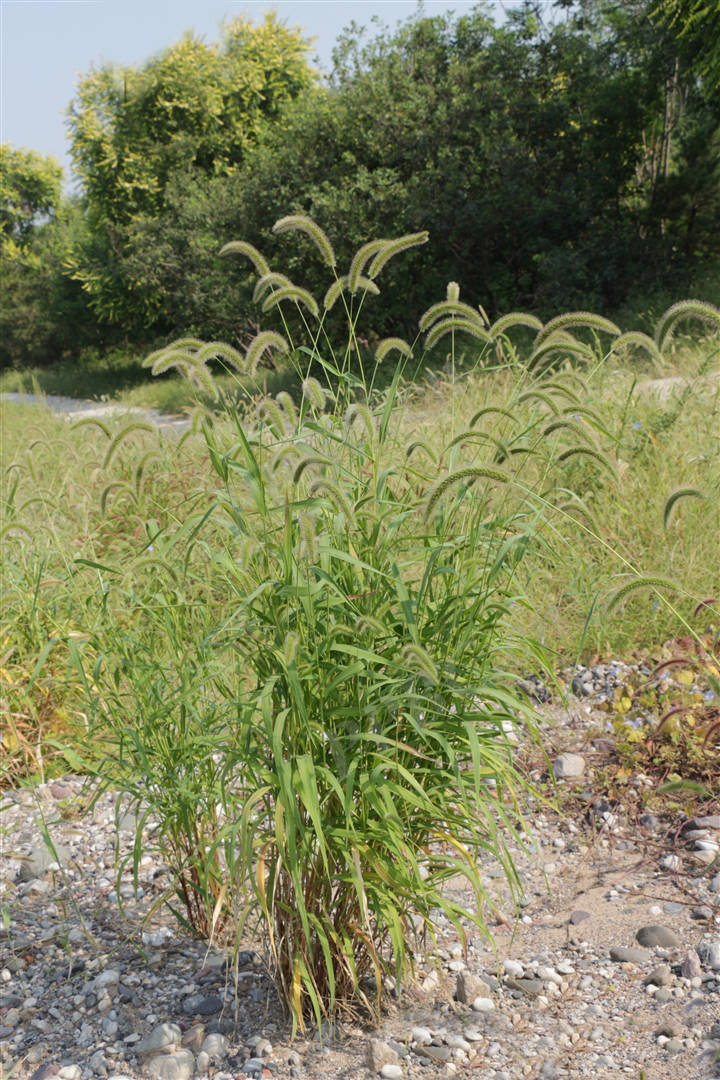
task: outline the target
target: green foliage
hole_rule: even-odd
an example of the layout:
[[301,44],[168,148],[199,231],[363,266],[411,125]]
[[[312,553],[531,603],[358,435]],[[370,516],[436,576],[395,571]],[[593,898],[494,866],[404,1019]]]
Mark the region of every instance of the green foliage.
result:
[[133,326],[156,321],[163,303],[162,290],[149,290],[147,281],[139,281],[125,261],[128,225],[141,221],[162,220],[169,209],[167,190],[174,182],[184,186],[195,176],[223,176],[237,170],[265,123],[274,119],[284,103],[312,85],[315,77],[306,60],[308,46],[299,30],[286,27],[270,12],[259,27],[242,17],[224,23],[221,43],[206,44],[190,35],[148,61],[142,69],[101,66],[82,78],[68,113],[74,167],[83,184],[89,217],[90,235],[73,246],[67,257],[68,269],[88,293],[98,317],[111,323],[124,319]]
[[652,15],[663,23],[682,46],[686,48],[697,73],[701,75],[709,90],[716,94],[720,92],[720,12],[714,0],[662,0],[653,8]]
[[[676,802],[683,799],[696,801],[698,796],[712,797],[716,776],[716,759],[720,742],[720,652],[717,627],[711,622],[706,632],[695,636],[685,635],[665,643],[657,663],[648,677],[636,676],[617,688],[608,709],[617,741],[619,769],[614,781],[622,781],[639,772],[661,780],[669,776],[669,783],[661,785],[650,797],[656,801],[668,792]],[[716,613],[714,599],[708,598],[700,603],[693,614],[711,619]]]
[[16,258],[27,247],[40,218],[51,218],[56,212],[61,201],[62,169],[54,157],[44,157],[36,152],[16,149],[6,142],[0,145],[0,256],[4,259]]

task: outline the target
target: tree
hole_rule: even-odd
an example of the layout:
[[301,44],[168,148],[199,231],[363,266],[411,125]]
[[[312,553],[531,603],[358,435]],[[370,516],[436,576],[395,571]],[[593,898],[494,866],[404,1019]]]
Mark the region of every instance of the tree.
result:
[[652,11],[652,15],[669,30],[680,46],[686,50],[690,63],[706,85],[708,95],[720,97],[720,6],[716,0],[660,0]]
[[33,151],[14,148],[7,143],[0,145],[0,253],[4,259],[19,255],[26,249],[37,226],[43,219],[47,221],[55,215],[61,199],[62,185],[62,168],[54,157],[46,157]]
[[220,43],[207,44],[190,34],[139,68],[103,65],[82,78],[68,113],[73,165],[82,183],[93,238],[72,251],[68,266],[88,293],[99,318],[138,327],[152,320],[157,298],[141,296],[133,280],[124,278],[123,260],[128,226],[141,214],[160,218],[166,209],[166,188],[175,177],[227,175],[238,169],[264,124],[276,117],[283,104],[314,84],[316,76],[307,61],[308,44],[297,29],[289,29],[269,13],[259,27],[240,17],[224,24]]

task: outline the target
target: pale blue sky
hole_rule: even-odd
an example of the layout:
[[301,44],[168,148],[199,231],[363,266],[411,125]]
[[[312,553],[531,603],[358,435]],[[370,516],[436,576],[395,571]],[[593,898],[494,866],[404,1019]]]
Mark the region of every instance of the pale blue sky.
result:
[[[222,18],[245,13],[258,22],[264,11],[274,8],[286,23],[303,27],[307,37],[316,37],[314,49],[323,70],[329,69],[333,45],[342,29],[352,21],[370,27],[373,15],[392,26],[418,9],[416,0],[277,0],[269,3],[222,0],[25,0],[0,0],[0,61],[2,72],[0,90],[0,140],[56,156],[70,174],[63,113],[72,98],[77,77],[86,72],[94,62],[109,61],[126,65],[141,65],[147,58],[178,40],[186,30],[192,30],[207,40],[216,40]],[[459,14],[475,7],[475,0],[425,0],[424,11],[431,16],[451,10]],[[492,4],[497,21],[502,21],[502,11],[520,0],[505,0]]]

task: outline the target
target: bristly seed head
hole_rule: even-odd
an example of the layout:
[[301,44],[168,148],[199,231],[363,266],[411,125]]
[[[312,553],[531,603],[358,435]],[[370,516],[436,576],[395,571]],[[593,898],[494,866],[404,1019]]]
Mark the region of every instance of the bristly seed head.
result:
[[310,237],[314,242],[327,265],[334,269],[337,261],[331,244],[326,234],[316,222],[306,215],[296,214],[281,218],[275,224],[272,231],[277,235],[293,231],[301,231]]

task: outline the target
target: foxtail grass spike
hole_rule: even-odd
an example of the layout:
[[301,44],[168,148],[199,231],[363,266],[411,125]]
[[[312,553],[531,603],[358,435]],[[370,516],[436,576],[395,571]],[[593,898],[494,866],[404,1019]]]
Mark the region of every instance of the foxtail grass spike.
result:
[[354,290],[350,288],[348,275],[344,275],[331,284],[327,291],[323,300],[323,306],[326,310],[330,310],[345,290],[355,293],[360,292],[365,292],[375,295],[379,295],[380,291],[377,285],[368,278],[361,275],[358,276]]
[[184,337],[176,340],[150,354],[142,361],[142,368],[152,367],[159,358],[169,351],[173,350],[188,351],[192,353],[203,346],[202,340],[191,337]]
[[472,428],[483,417],[489,415],[500,415],[514,422],[516,418],[510,411],[498,406],[485,406],[476,412],[469,421],[469,426]]
[[132,433],[138,431],[143,431],[155,434],[157,430],[151,423],[137,421],[128,425],[115,435],[108,447],[103,463],[103,470],[108,467],[115,453],[122,442]]
[[447,283],[446,294],[446,299],[450,302],[456,302],[459,300],[460,290],[459,282],[451,281]]
[[646,576],[644,577],[639,577],[627,583],[616,591],[610,598],[607,605],[607,612],[610,613],[631,594],[638,590],[646,588],[652,588],[656,590],[677,591],[677,585],[673,581],[662,577]]
[[557,460],[564,463],[574,456],[581,455],[593,459],[603,466],[617,479],[616,468],[607,456],[598,450],[588,446],[576,446],[566,450],[559,454]]
[[121,491],[130,496],[133,502],[137,505],[137,499],[135,491],[124,481],[113,481],[104,488],[100,498],[100,507],[101,515],[105,516],[108,498],[111,493]]
[[584,440],[589,443],[594,444],[595,440],[591,432],[575,421],[565,418],[558,418],[547,425],[543,430],[543,435],[548,436],[559,430],[566,430],[572,432],[576,437]]
[[678,489],[669,496],[665,503],[663,511],[663,524],[665,529],[667,529],[675,507],[679,500],[690,497],[698,498],[702,500],[706,499],[705,493],[695,488],[686,487]]
[[439,681],[439,673],[437,667],[427,651],[415,643],[407,644],[402,650],[400,655],[406,666],[413,672],[424,677],[433,685],[437,685]]
[[556,378],[540,382],[538,388],[544,391],[552,391],[563,396],[569,401],[579,405],[581,400],[579,396],[564,383]]
[[228,364],[240,373],[244,373],[245,369],[245,359],[241,353],[228,344],[220,342],[210,342],[203,346],[197,353],[195,358],[198,363],[205,363],[211,359],[215,359],[223,361]]
[[480,323],[466,319],[452,316],[436,323],[428,333],[425,340],[425,348],[429,350],[433,348],[442,337],[449,333],[466,333],[486,344],[490,342],[489,336]]
[[433,463],[437,464],[438,460],[437,455],[432,447],[425,440],[413,440],[407,447],[405,451],[406,459],[409,459],[416,450],[422,449]]
[[490,326],[489,333],[493,339],[505,333],[510,329],[516,326],[523,326],[538,331],[542,330],[543,324],[537,317],[528,313],[518,312],[511,312],[497,320]]
[[303,381],[302,387],[303,396],[315,410],[322,411],[325,407],[326,393],[318,380],[310,376]]
[[554,332],[570,327],[585,328],[609,334],[616,337],[621,334],[620,328],[610,320],[595,313],[584,311],[575,311],[562,314],[552,319],[539,331],[535,341],[536,348]]
[[376,636],[386,637],[390,636],[390,632],[386,626],[376,617],[365,614],[358,617],[355,629],[360,634],[368,632]]
[[491,466],[474,466],[456,470],[440,480],[432,487],[427,497],[424,509],[424,517],[427,521],[431,516],[438,502],[453,485],[460,482],[468,481],[472,482],[479,479],[488,479],[503,483],[507,483],[511,479],[509,475],[502,470]]
[[353,257],[346,280],[351,293],[357,292],[358,283],[368,261],[373,256],[384,250],[384,249],[393,242],[385,239],[376,239],[365,244],[360,247]]
[[276,394],[275,399],[287,415],[291,431],[297,428],[298,418],[295,403],[292,397],[288,392],[283,390]]
[[322,493],[328,498],[345,517],[349,523],[354,521],[354,514],[347,500],[338,486],[327,478],[317,478],[308,488],[310,496],[316,496]]
[[332,463],[329,458],[318,454],[305,457],[299,462],[295,469],[292,480],[294,485],[298,484],[304,472],[308,467],[313,466],[321,465],[325,467],[330,467]]
[[94,426],[99,428],[107,438],[111,438],[111,432],[109,427],[102,421],[95,417],[87,417],[78,421],[71,425],[71,430],[75,430],[84,426]]
[[371,441],[375,437],[375,429],[371,412],[366,405],[359,403],[353,403],[346,409],[344,420],[346,429],[350,430],[356,419],[360,418]]
[[315,244],[327,265],[333,268],[336,264],[336,258],[331,244],[327,236],[318,224],[306,215],[296,214],[280,218],[274,225],[272,231],[277,235],[295,231],[301,231],[310,237]]
[[293,285],[292,281],[284,274],[277,272],[270,272],[259,279],[255,286],[253,294],[253,303],[260,303],[264,297],[266,292],[272,287],[285,287]]
[[271,472],[276,472],[280,465],[286,462],[289,465],[294,466],[295,462],[287,459],[297,457],[301,452],[295,444],[291,443],[279,447],[274,454],[269,465]]
[[661,317],[656,326],[655,333],[655,342],[661,354],[670,340],[677,325],[682,320],[692,318],[712,325],[716,330],[720,329],[720,309],[707,302],[696,300],[685,300],[672,305]]
[[398,337],[390,337],[381,341],[378,345],[375,354],[376,363],[382,363],[391,351],[397,351],[404,357],[408,358],[412,356],[412,348],[405,340]]
[[656,368],[661,371],[665,371],[665,366],[662,355],[654,339],[648,335],[639,331],[631,331],[622,334],[612,343],[611,352],[615,353],[627,348],[642,348],[651,358]]
[[427,230],[414,234],[409,234],[392,241],[374,257],[367,274],[372,280],[380,273],[389,260],[395,256],[413,247],[425,244],[430,239]]
[[267,312],[285,300],[304,305],[311,313],[315,318],[319,318],[319,311],[317,303],[311,293],[307,290],[298,286],[289,285],[279,288],[267,296],[263,302],[262,307],[262,312]]
[[530,401],[537,400],[546,405],[555,416],[559,415],[559,408],[550,395],[538,390],[531,389],[520,394],[517,399],[518,405]]
[[259,420],[269,426],[275,435],[280,438],[289,433],[286,422],[286,417],[276,401],[268,398],[261,401],[256,408],[256,415]]
[[270,272],[270,268],[268,263],[258,250],[250,243],[243,241],[234,241],[227,244],[221,249],[220,254],[222,256],[233,254],[238,254],[246,256],[252,262],[256,272],[260,277],[267,276]]
[[421,332],[426,332],[440,317],[453,315],[467,319],[471,322],[475,323],[484,331],[485,327],[482,319],[478,312],[469,305],[459,301],[446,300],[432,305],[422,316],[419,321],[419,328]]
[[197,355],[186,350],[172,348],[165,351],[159,355],[153,364],[151,370],[153,375],[159,375],[169,370],[174,367],[179,367],[183,375],[191,368],[194,363]]
[[286,355],[290,350],[287,342],[283,336],[274,331],[261,331],[252,341],[247,350],[245,358],[245,369],[247,373],[255,375],[263,353],[268,349],[274,349]]

